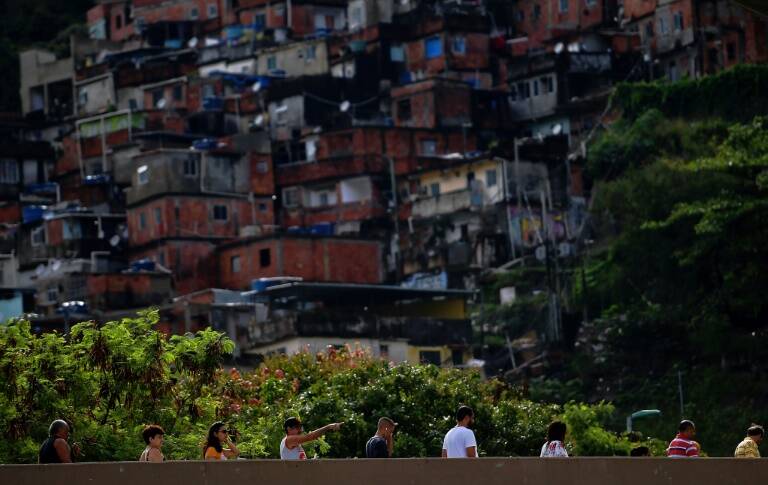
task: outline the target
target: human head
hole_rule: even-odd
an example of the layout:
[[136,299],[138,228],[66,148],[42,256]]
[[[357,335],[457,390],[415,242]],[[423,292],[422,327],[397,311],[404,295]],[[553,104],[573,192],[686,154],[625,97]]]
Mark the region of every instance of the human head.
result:
[[650,449],[646,446],[640,446],[633,448],[630,452],[630,456],[635,457],[646,457],[651,456],[650,451]]
[[61,438],[66,440],[68,438],[70,430],[68,423],[63,420],[59,419],[54,421],[53,421],[49,427],[49,437],[56,437]]
[[222,443],[226,438],[227,429],[223,422],[218,421],[212,424],[209,429],[207,437],[206,442],[205,448],[212,447],[218,452],[221,452],[223,448]]
[[156,448],[160,448],[163,444],[164,432],[163,428],[158,425],[149,425],[144,428],[142,432],[142,436],[146,444],[152,446]]
[[286,435],[295,435],[300,434],[303,430],[303,426],[300,420],[296,417],[290,417],[284,421],[284,428]]
[[471,426],[474,422],[474,412],[469,406],[463,405],[458,408],[456,415],[456,420],[458,424],[465,426]]
[[682,420],[679,426],[679,434],[683,437],[690,440],[695,436],[696,432],[695,424],[689,420]]
[[759,425],[753,424],[747,431],[747,436],[749,437],[759,445],[763,439],[764,435],[764,431],[763,427]]
[[547,433],[547,442],[556,441],[564,442],[567,429],[567,427],[565,423],[561,421],[554,421],[548,426]]
[[394,431],[394,430],[397,425],[393,420],[387,417],[382,417],[378,420],[377,429],[378,433],[384,435],[391,435]]

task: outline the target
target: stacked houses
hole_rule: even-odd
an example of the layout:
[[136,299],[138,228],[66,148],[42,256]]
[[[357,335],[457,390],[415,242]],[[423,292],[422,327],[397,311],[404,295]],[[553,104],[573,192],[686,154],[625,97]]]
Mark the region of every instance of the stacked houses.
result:
[[582,182],[583,143],[600,124],[611,87],[618,81],[702,76],[741,63],[768,60],[768,20],[726,0],[135,0],[100,0],[87,14],[89,38],[72,37],[69,58],[33,48],[20,55],[22,114],[0,118],[0,313],[3,318],[28,315],[37,329],[67,329],[74,321],[121,319],[149,306],[159,307],[163,329],[179,333],[211,325],[231,334],[241,356],[363,342],[378,356],[459,366],[472,364],[472,329],[466,307],[484,271],[545,250],[566,257],[576,250],[588,195]]

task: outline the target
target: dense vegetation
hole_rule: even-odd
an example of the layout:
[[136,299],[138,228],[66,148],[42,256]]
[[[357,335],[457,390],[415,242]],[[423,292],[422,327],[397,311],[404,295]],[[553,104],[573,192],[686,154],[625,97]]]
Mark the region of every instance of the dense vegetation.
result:
[[[536,403],[522,398],[518,392],[497,381],[485,381],[476,373],[425,366],[396,365],[371,357],[359,349],[330,350],[319,355],[302,354],[271,359],[252,372],[224,371],[220,363],[234,349],[231,340],[211,330],[168,338],[154,329],[158,313],[150,311],[136,318],[98,327],[90,323],[77,324],[67,339],[58,334],[34,335],[26,321],[13,321],[0,328],[0,428],[6,437],[0,441],[0,463],[34,462],[51,420],[61,417],[73,422],[74,439],[82,443],[85,461],[136,460],[144,446],[139,434],[144,423],[159,423],[167,430],[165,455],[172,459],[199,459],[207,426],[220,418],[238,433],[238,444],[245,458],[277,457],[283,419],[291,415],[299,415],[308,429],[339,420],[345,423],[341,430],[306,448],[310,456],[346,457],[361,456],[366,440],[374,433],[377,416],[388,415],[400,422],[394,449],[395,456],[439,456],[444,433],[453,425],[452,415],[459,403],[467,403],[477,410],[476,431],[482,456],[538,455],[548,422],[559,415],[570,425],[569,448],[576,455],[626,455],[632,445],[627,438],[604,429],[614,410],[609,404],[588,405],[573,403],[564,406]],[[664,445],[653,441],[656,451]]]
[[[597,317],[581,328],[572,359],[558,381],[553,379],[533,386],[533,397],[548,400],[610,400],[624,414],[643,408],[661,408],[664,418],[640,425],[655,435],[670,439],[681,415],[696,420],[703,449],[713,455],[730,455],[750,422],[768,423],[768,330],[767,326],[768,250],[768,119],[753,114],[767,111],[768,67],[743,66],[714,77],[672,84],[622,85],[616,94],[625,115],[590,146],[588,168],[595,180],[592,228],[597,245],[586,265],[584,278],[579,269],[574,276],[575,301],[587,304],[588,314]],[[683,381],[684,411],[679,411],[678,378]]]

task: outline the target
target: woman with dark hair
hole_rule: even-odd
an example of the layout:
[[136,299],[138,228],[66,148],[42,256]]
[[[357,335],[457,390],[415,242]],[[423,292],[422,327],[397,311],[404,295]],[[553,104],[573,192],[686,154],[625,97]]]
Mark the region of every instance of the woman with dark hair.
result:
[[[206,441],[203,448],[203,455],[205,460],[224,460],[236,458],[240,453],[236,446],[231,440],[225,425],[223,422],[214,422],[209,429]],[[225,444],[229,448],[223,448]]]
[[554,421],[548,426],[547,437],[547,442],[542,446],[540,457],[568,457],[568,454],[564,446],[564,441],[567,429],[566,424],[560,421]]
[[142,436],[147,446],[140,456],[139,461],[142,462],[163,462],[165,459],[161,449],[164,439],[164,432],[163,428],[157,425],[147,425],[142,432]]

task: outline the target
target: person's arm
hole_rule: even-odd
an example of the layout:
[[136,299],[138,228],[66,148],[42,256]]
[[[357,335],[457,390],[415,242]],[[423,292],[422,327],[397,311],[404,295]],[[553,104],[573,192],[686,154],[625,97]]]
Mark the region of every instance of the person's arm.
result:
[[150,449],[147,454],[147,461],[149,462],[162,463],[164,459],[162,452],[159,449],[155,448],[150,448]]
[[225,456],[229,459],[237,457],[240,453],[239,449],[238,449],[231,439],[228,438],[227,441],[228,449],[223,449],[223,452]]
[[387,449],[387,455],[388,457],[392,457],[393,452],[394,438],[391,433],[390,435],[388,435],[386,439]]
[[476,440],[474,434],[471,430],[467,430],[469,431],[465,436],[465,441],[464,445],[466,450],[466,455],[470,458],[477,457],[477,445]]
[[68,443],[63,439],[59,438],[54,441],[54,447],[56,451],[60,461],[63,463],[72,463],[72,459],[71,450]]
[[301,444],[318,439],[329,431],[334,430],[334,431],[339,429],[342,423],[332,423],[306,434],[300,435],[292,435],[287,437],[285,444],[287,448],[292,449]]
[[698,443],[694,442],[693,446],[688,447],[686,451],[686,456],[689,457],[699,457],[699,448]]

